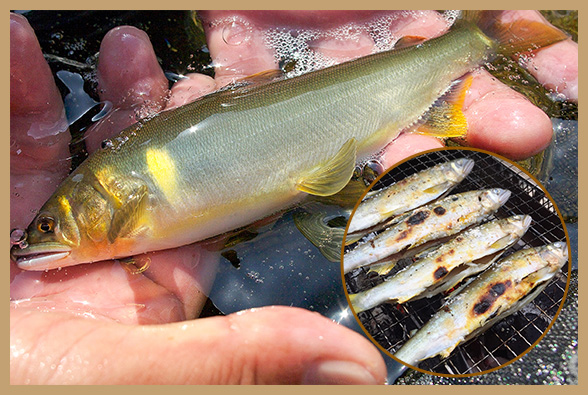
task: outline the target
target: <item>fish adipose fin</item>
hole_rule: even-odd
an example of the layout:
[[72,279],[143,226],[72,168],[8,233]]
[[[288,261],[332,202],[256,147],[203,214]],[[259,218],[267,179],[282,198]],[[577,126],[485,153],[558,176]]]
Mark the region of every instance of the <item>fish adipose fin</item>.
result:
[[320,196],[329,196],[335,194],[343,189],[352,177],[355,168],[357,148],[357,141],[353,138],[347,141],[333,158],[326,162],[312,169],[308,172],[297,182],[296,186],[299,191]]
[[107,235],[109,242],[112,243],[118,238],[131,237],[143,231],[143,227],[139,226],[140,221],[146,208],[148,193],[147,187],[144,184],[135,189],[125,197],[124,201],[120,208],[116,209],[113,214],[110,228]]
[[471,85],[473,77],[469,74],[462,79],[455,82],[444,95],[440,97],[423,117],[423,123],[418,126],[413,132],[414,133],[429,135],[442,138],[461,137],[466,135],[467,131],[467,121],[462,109],[466,93]]

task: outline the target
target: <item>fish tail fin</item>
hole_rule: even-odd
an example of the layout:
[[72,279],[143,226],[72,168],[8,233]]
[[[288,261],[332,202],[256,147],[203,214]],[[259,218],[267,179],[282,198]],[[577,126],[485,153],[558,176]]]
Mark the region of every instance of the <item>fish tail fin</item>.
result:
[[461,19],[467,21],[474,23],[479,27],[482,32],[497,43],[499,52],[506,55],[511,55],[530,51],[550,45],[568,38],[567,34],[548,23],[545,19],[518,19],[510,20],[502,15],[504,11],[462,11]]

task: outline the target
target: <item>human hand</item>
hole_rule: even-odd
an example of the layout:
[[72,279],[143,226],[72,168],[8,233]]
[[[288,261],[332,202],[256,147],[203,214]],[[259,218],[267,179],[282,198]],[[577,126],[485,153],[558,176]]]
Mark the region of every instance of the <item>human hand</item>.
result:
[[[222,317],[188,320],[197,316],[213,277],[217,257],[196,245],[139,256],[139,267],[146,259],[151,261],[149,268],[141,274],[133,274],[113,260],[46,272],[22,272],[11,261],[11,383],[48,384],[144,384],[317,383],[384,383],[385,367],[379,352],[362,336],[319,315],[301,309],[277,306],[250,310]],[[23,228],[33,217],[31,210],[39,207],[69,170],[68,145],[70,139],[60,96],[31,28],[22,16],[11,15],[11,227]],[[101,97],[112,101],[117,108],[87,136],[90,152],[101,139],[131,123],[137,107],[146,103],[158,111],[166,105],[177,105],[214,88],[214,80],[204,76],[194,76],[173,87],[170,102],[166,104],[167,82],[158,64],[146,34],[134,28],[122,27],[109,32],[102,43],[99,70]]]
[[[86,355],[89,362],[104,366],[100,361],[121,361],[96,374],[72,368],[69,377],[27,370],[32,364],[23,362],[21,353],[11,353],[11,374],[14,380],[32,377],[42,381],[50,376],[60,382],[82,378],[91,382],[159,382],[234,382],[247,381],[251,371],[259,372],[254,382],[300,382],[306,367],[313,367],[317,360],[341,360],[352,361],[368,367],[371,376],[381,383],[384,372],[381,357],[362,339],[314,314],[295,309],[271,308],[228,317],[192,321],[183,333],[181,324],[145,326],[125,326],[112,322],[162,324],[194,317],[205,298],[196,289],[206,290],[210,283],[211,256],[204,250],[194,245],[148,255],[152,265],[141,275],[131,275],[114,262],[105,262],[64,269],[60,272],[40,273],[20,273],[13,267],[11,289],[12,300],[29,298],[26,302],[14,303],[11,310],[11,344],[21,344],[15,350],[27,349],[33,344],[42,344],[40,348],[27,351],[39,358],[54,358],[65,350]],[[117,109],[92,130],[87,136],[88,150],[94,150],[100,142],[134,121],[136,109],[147,106],[153,111],[161,110],[166,105],[178,105],[225,84],[228,80],[276,67],[274,60],[257,36],[238,46],[226,44],[222,30],[207,30],[210,53],[218,65],[215,80],[199,75],[191,75],[173,87],[170,100],[166,103],[167,83],[156,61],[146,35],[131,28],[123,27],[113,31],[105,37],[101,50],[99,71],[101,98],[114,102]],[[63,113],[55,94],[50,74],[36,73],[35,94],[11,93],[11,121],[17,117],[38,122],[39,113],[61,119],[61,126],[54,125],[54,130],[63,129]],[[490,78],[476,77],[469,95],[473,118],[465,112],[472,127],[480,113],[482,119],[493,120],[483,109],[492,109],[493,100],[501,98],[522,107],[522,115],[541,118],[536,108],[506,88],[494,86]],[[284,20],[304,27],[305,23],[328,28],[334,23],[351,21],[350,13],[332,13],[326,18],[295,12],[281,18],[268,12],[231,14],[247,18],[260,29]],[[551,123],[540,121],[540,128],[519,120],[515,125],[522,142],[501,143],[517,155],[526,156],[533,148],[527,140],[535,140],[536,144],[546,144],[551,136]],[[387,165],[420,150],[441,146],[437,140],[424,136],[406,134],[398,138],[385,155]],[[11,227],[25,227],[32,217],[28,210],[39,207],[48,196],[38,198],[38,202],[30,201],[33,194],[21,190],[19,201],[11,201]],[[345,58],[370,53],[370,43],[361,38],[348,44],[333,42],[316,43],[318,49]],[[419,22],[408,20],[398,24],[397,29],[404,34],[413,34],[411,29],[419,29],[419,35],[429,37],[442,34],[445,24],[434,13],[425,13],[426,30]],[[226,338],[227,322],[240,321],[241,317],[251,318],[248,323],[262,329],[256,342],[246,337],[246,328],[236,340]],[[199,372],[186,371],[186,366],[196,365],[204,359],[223,364],[224,355],[231,355],[231,368],[244,370],[229,372],[199,367]],[[160,342],[148,340],[163,333],[186,340],[173,345],[165,344],[167,353],[158,349],[138,350],[145,340],[154,346]],[[17,86],[12,75],[43,61],[31,62],[31,46],[20,45],[25,61],[14,67],[11,60],[11,86]],[[64,151],[45,153],[35,144],[25,150],[25,143],[20,143],[26,156],[63,159]],[[350,345],[350,354],[327,342],[315,345],[303,335],[320,333],[319,337]],[[51,192],[56,186],[56,178],[36,181],[34,190]],[[58,133],[52,149],[67,147],[67,133]],[[487,139],[497,134],[482,121],[479,135]],[[40,170],[20,177],[40,177],[46,169],[65,162],[58,160]],[[38,102],[50,102],[56,108],[34,107],[34,95],[44,96]],[[12,127],[11,138],[24,138],[28,129]],[[134,360],[151,361],[147,370],[132,369]],[[37,337],[45,339],[56,333],[49,350]],[[300,337],[283,327],[291,319]],[[204,13],[204,18],[209,21],[228,14]],[[72,349],[72,337],[69,333],[85,338]],[[91,315],[102,319],[97,323],[76,316]],[[22,155],[10,155],[14,163],[25,163]],[[478,138],[480,148],[493,149],[483,138]],[[89,331],[93,331],[100,346],[92,345]],[[67,361],[54,363],[64,371],[69,369]],[[469,138],[476,142],[476,129],[471,127]],[[199,332],[204,327],[213,329],[210,336]],[[353,17],[368,18],[370,13],[354,13]],[[235,347],[224,353],[223,341]],[[211,350],[193,356],[193,349]],[[125,343],[116,336],[116,332],[124,332]],[[284,355],[296,366],[285,366]],[[290,355],[277,353],[273,350],[288,350]],[[500,119],[498,125],[513,121]],[[177,366],[180,362],[183,368],[179,374]],[[60,323],[58,333],[54,321]],[[181,351],[176,356],[171,350]]]

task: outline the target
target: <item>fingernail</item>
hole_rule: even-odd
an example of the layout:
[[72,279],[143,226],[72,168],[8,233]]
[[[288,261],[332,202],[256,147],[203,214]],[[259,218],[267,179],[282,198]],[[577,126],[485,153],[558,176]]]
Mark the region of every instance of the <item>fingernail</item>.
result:
[[353,362],[345,361],[321,361],[313,363],[309,366],[302,380],[302,384],[312,385],[333,384],[358,385],[373,385],[378,384],[372,374],[366,370],[363,366]]

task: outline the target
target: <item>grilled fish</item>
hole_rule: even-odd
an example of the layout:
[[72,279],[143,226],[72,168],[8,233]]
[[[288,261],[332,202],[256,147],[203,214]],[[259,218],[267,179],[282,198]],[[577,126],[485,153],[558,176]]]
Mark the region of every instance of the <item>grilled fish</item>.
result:
[[420,361],[438,355],[445,358],[462,342],[473,337],[489,327],[499,320],[515,312],[539,294],[555,274],[561,269],[568,259],[567,245],[561,241],[549,245],[521,250],[496,263],[472,281],[455,292],[440,310],[393,355],[406,364],[414,366]]
[[449,191],[463,180],[470,172],[474,165],[474,160],[462,158],[450,162],[442,163],[414,174],[366,198],[358,206],[347,229],[348,235],[361,230],[369,228],[391,217],[401,214],[438,198]]
[[385,230],[372,239],[359,245],[350,251],[344,254],[343,263],[344,273],[348,272],[359,267],[369,265],[398,252],[418,246],[428,241],[455,234],[468,227],[484,220],[507,201],[511,193],[507,190],[497,188],[488,190],[472,191],[452,195],[433,203],[413,210],[403,215],[400,222]]
[[350,179],[357,162],[367,160],[402,132],[418,129],[441,137],[462,136],[468,128],[461,107],[469,78],[461,78],[490,59],[499,51],[511,52],[530,48],[539,36],[537,29],[549,29],[551,38],[537,45],[543,45],[565,39],[565,34],[544,24],[530,21],[496,24],[491,30],[498,39],[490,38],[474,22],[465,20],[446,34],[418,45],[375,54],[296,77],[259,84],[254,77],[237,87],[210,94],[182,107],[159,114],[126,129],[118,136],[103,142],[103,146],[73,171],[41,209],[27,229],[27,238],[11,248],[11,257],[22,270],[45,270],[175,247],[206,239],[246,225],[296,204],[307,194],[330,196],[341,190]]
[[461,233],[448,242],[435,249],[375,287],[366,291],[348,296],[356,313],[372,308],[387,301],[402,303],[424,297],[429,297],[448,290],[452,288],[465,278],[483,271],[497,259],[502,251],[512,245],[520,239],[530,226],[532,219],[529,215],[516,215],[505,219],[495,220],[467,230]]

